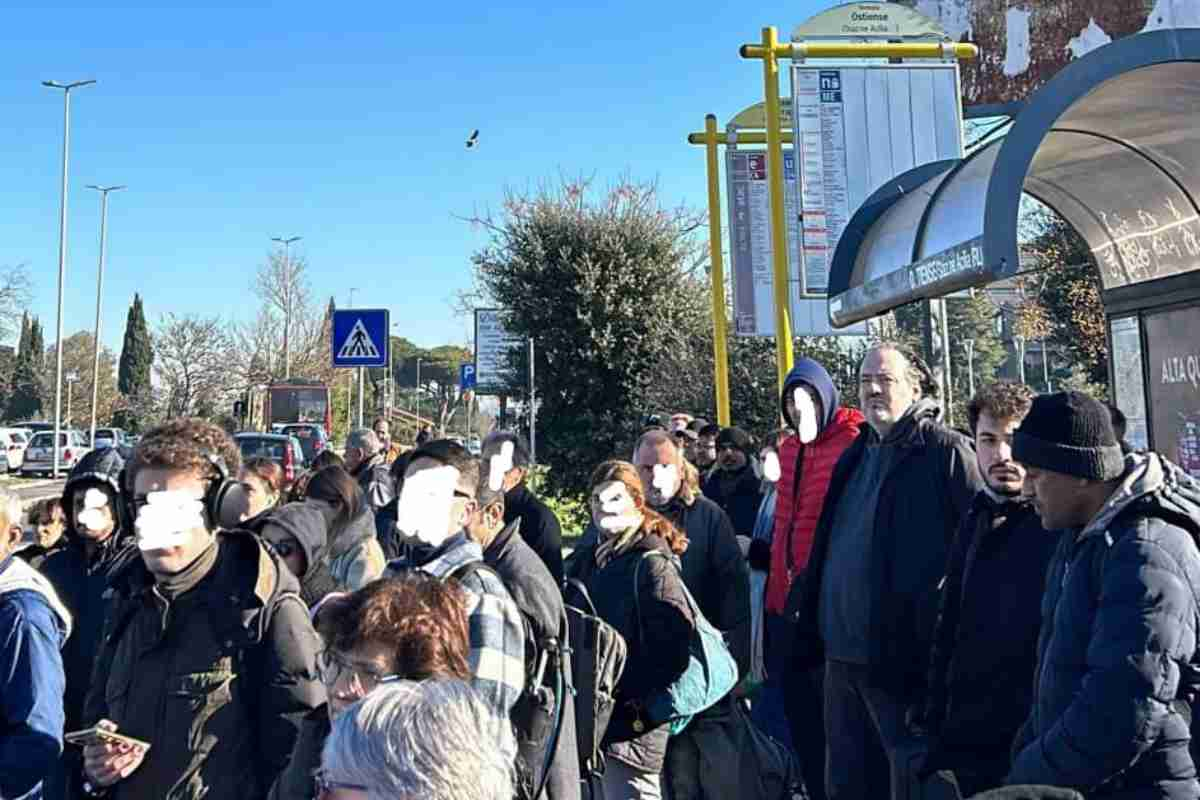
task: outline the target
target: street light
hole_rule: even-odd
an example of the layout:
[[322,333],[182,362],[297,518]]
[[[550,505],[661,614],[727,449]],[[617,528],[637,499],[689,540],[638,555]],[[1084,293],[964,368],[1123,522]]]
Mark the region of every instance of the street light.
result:
[[95,328],[94,337],[93,384],[90,429],[91,441],[94,442],[97,423],[101,324],[102,295],[106,249],[106,230],[107,202],[109,192],[125,189],[124,185],[109,186],[105,187],[88,184],[87,188],[99,191],[102,198],[101,209],[100,246],[98,270]]
[[291,379],[290,366],[290,330],[291,308],[291,293],[292,289],[290,271],[290,244],[300,240],[301,236],[293,236],[288,238],[272,237],[271,241],[283,244],[285,251],[284,274],[284,281],[285,329],[284,334],[285,380]]
[[67,234],[67,213],[70,95],[70,90],[96,83],[94,79],[63,84],[55,81],[42,81],[44,87],[64,90],[64,114],[60,214],[59,259],[57,298],[57,328],[55,382],[55,442],[53,464],[53,477],[58,478],[59,460],[58,437],[61,430],[63,333],[63,313]]

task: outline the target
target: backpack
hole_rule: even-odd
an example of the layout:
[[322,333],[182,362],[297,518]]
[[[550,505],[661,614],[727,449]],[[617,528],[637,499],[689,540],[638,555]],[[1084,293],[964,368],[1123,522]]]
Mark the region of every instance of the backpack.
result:
[[626,664],[627,648],[625,640],[616,629],[599,617],[585,585],[576,578],[566,580],[566,587],[579,596],[579,606],[564,602],[567,636],[571,649],[572,682],[575,692],[576,736],[581,779],[587,783],[590,797],[596,796],[595,783],[605,770],[601,744],[615,706],[616,688]]
[[[549,769],[557,749],[563,726],[561,703],[574,692],[571,680],[570,650],[566,643],[553,638],[537,639],[531,619],[518,604],[524,630],[525,647],[524,662],[525,673],[524,688],[509,715],[516,733],[519,755],[518,800],[536,800],[543,795],[549,776]],[[442,578],[443,582],[453,579],[460,583],[468,576],[477,572],[489,573],[503,585],[503,579],[494,569],[481,561],[472,561],[457,567]],[[560,619],[560,630],[567,631],[565,621]]]

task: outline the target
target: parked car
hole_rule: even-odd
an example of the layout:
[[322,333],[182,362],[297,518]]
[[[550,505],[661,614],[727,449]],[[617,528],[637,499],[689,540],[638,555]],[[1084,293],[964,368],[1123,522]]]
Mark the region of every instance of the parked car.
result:
[[299,440],[304,458],[304,465],[306,469],[313,461],[317,455],[329,447],[329,440],[322,425],[309,423],[298,423],[284,426],[280,434],[292,436]]
[[95,440],[92,444],[93,448],[97,449],[128,444],[126,434],[122,429],[116,428],[97,428],[95,434]]
[[234,438],[240,450],[243,461],[254,458],[267,458],[278,464],[283,469],[285,482],[289,486],[303,468],[305,461],[300,440],[293,436],[253,432],[237,433]]
[[[54,469],[53,431],[42,431],[35,434],[29,441],[20,470],[21,476],[39,474],[50,475]],[[92,449],[87,446],[87,436],[79,430],[68,429],[60,431],[58,443],[60,472],[67,472],[74,467],[83,456]]]
[[31,436],[24,429],[10,428],[0,428],[0,448],[5,456],[3,468],[7,471],[14,471],[22,467],[25,452],[28,446]]
[[42,421],[30,421],[26,422],[22,422],[14,426],[15,427],[27,430],[31,433],[35,433],[54,429],[54,423]]

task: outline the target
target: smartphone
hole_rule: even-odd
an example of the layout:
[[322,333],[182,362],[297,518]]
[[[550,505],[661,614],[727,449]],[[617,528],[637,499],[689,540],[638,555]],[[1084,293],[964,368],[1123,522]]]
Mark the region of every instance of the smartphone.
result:
[[130,746],[147,750],[151,747],[150,743],[96,726],[80,730],[66,733],[63,738],[67,743],[79,746],[84,746],[95,743],[125,744]]

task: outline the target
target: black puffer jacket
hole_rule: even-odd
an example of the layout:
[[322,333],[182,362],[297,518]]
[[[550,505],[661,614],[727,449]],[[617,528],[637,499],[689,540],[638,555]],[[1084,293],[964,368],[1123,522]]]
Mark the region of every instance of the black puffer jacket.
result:
[[[140,556],[129,530],[125,505],[121,498],[125,461],[116,447],[90,451],[73,469],[64,488],[62,503],[67,521],[64,536],[49,550],[30,548],[20,555],[49,580],[74,620],[71,634],[61,651],[66,680],[64,699],[65,731],[81,729],[84,704],[91,680],[93,664],[101,646],[108,583],[112,577]],[[104,542],[92,546],[90,554],[87,541],[79,531],[74,509],[74,497],[90,488],[100,488],[108,493],[118,527]],[[79,762],[80,748],[66,747],[60,765],[60,771],[48,777],[45,788],[47,800],[64,797],[67,777],[73,774]]]
[[[629,551],[613,559],[601,570],[595,563],[595,541],[572,555],[566,577],[578,579],[586,586],[600,616],[621,634],[628,646],[627,662],[617,687],[616,705],[603,741],[607,755],[639,770],[658,774],[662,770],[668,739],[667,725],[638,732],[634,728],[638,707],[655,693],[664,689],[682,674],[688,663],[689,644],[695,623],[677,568],[670,562],[674,559],[666,542],[656,536],[648,536]],[[639,636],[633,591],[638,592],[645,646]],[[646,552],[652,549],[665,553],[669,558],[647,557]],[[634,576],[640,562],[638,585],[634,587]]]
[[[895,444],[882,445],[896,448],[880,484],[871,542],[870,585],[862,587],[870,612],[868,672],[873,684],[919,700],[924,688],[933,629],[937,613],[938,589],[957,527],[976,493],[983,488],[971,441],[937,422],[940,409],[930,401],[922,401],[898,425]],[[810,670],[822,665],[825,656],[820,624],[820,604],[823,579],[838,503],[868,446],[879,446],[879,436],[866,426],[862,433],[840,458],[832,476],[816,532],[803,590],[804,596],[793,649],[796,670]]]
[[1007,771],[1012,740],[1027,716],[1032,698],[1032,681],[1046,568],[1058,542],[1058,532],[1046,532],[1032,504],[1015,500],[997,502],[985,491],[978,494],[960,527],[949,560],[931,658],[929,689],[924,722],[934,741],[924,767],[927,771],[966,769],[997,786]]
[[[526,670],[529,675],[531,665],[543,650],[535,646],[535,642],[563,641],[562,625],[564,621],[563,599],[557,584],[540,557],[519,535],[519,521],[506,527],[483,553],[484,563],[498,573],[531,629],[526,641]],[[572,800],[578,797],[580,780],[575,735],[574,703],[568,698],[560,697],[563,715],[560,733],[547,774],[545,797],[551,800]],[[549,737],[541,743],[525,729],[521,720],[514,717],[523,772],[533,781],[539,781],[550,743]],[[557,681],[548,669],[543,685],[552,693],[557,690]],[[515,712],[524,707],[527,697],[518,702]]]
[[1047,576],[1032,711],[1015,742],[1013,763],[1006,784],[1045,784],[1076,789],[1089,798],[1197,798],[1200,789],[1189,747],[1189,730],[1176,698],[1194,690],[1195,663],[1200,622],[1200,554],[1192,533],[1200,530],[1200,484],[1159,455],[1127,455],[1123,481],[1102,510],[1083,530],[1064,531]]

